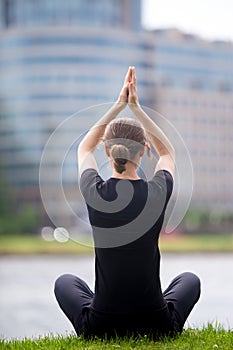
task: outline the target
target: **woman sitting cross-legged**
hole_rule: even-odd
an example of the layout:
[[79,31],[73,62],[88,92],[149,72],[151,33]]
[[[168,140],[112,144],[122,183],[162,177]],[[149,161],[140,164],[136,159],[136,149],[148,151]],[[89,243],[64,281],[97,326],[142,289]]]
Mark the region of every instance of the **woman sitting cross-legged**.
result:
[[[80,178],[80,188],[88,209],[90,223],[92,227],[95,250],[95,289],[93,293],[86,283],[78,277],[70,274],[63,275],[55,282],[55,294],[60,307],[71,322],[78,335],[107,337],[143,334],[151,334],[153,338],[180,333],[187,318],[200,296],[200,279],[192,273],[186,271],[174,278],[166,290],[162,292],[160,278],[160,255],[158,241],[164,218],[166,208],[172,192],[175,163],[174,149],[167,137],[142,109],[138,101],[135,67],[129,67],[119,98],[113,106],[91,129],[82,140],[78,149],[78,159]],[[137,171],[144,152],[149,149],[149,143],[157,153],[159,158],[153,177],[147,181],[139,177]],[[93,152],[102,140],[112,168],[112,176],[106,180],[101,178]],[[128,105],[136,118],[115,118]]]

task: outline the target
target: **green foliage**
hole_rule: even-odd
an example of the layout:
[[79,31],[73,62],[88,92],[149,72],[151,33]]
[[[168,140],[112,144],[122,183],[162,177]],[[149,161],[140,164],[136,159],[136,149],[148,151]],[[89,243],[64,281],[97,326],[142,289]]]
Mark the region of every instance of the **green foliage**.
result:
[[0,216],[0,235],[5,235],[24,234],[31,233],[35,232],[39,224],[39,216],[36,210],[37,209],[33,207],[28,205],[24,205],[18,210],[17,211],[13,208],[6,214]]
[[13,198],[12,200],[11,192],[6,182],[7,181],[4,181],[1,171],[1,165],[0,167],[0,218],[3,217],[8,217],[10,214],[13,203]]
[[27,205],[26,205],[18,211],[17,220],[19,228],[20,226],[20,231],[25,234],[25,233],[29,233],[35,231],[35,230],[38,226],[39,222],[39,217],[38,212],[35,207]]
[[190,208],[183,220],[181,227],[184,233],[196,233],[200,232],[213,233],[228,233],[232,232],[233,217],[233,213],[229,211],[224,210],[221,208],[210,209],[208,208]]
[[38,226],[39,222],[39,216],[36,208],[31,205],[27,204],[22,204],[18,208],[15,202],[13,192],[4,179],[2,175],[1,168],[0,166],[0,235],[17,234],[22,234],[35,232],[35,231]]
[[35,349],[48,350],[74,350],[78,349],[83,350],[101,350],[106,349],[139,350],[148,350],[152,349],[159,350],[220,350],[228,350],[233,348],[233,332],[229,330],[225,330],[218,326],[209,325],[202,329],[187,329],[181,335],[176,338],[165,338],[154,342],[149,336],[138,336],[130,338],[125,338],[121,339],[117,338],[109,340],[96,338],[90,340],[86,340],[82,337],[76,337],[75,335],[63,336],[47,336],[43,338],[35,339],[12,340],[8,341],[0,340],[0,349],[13,350],[31,350]]

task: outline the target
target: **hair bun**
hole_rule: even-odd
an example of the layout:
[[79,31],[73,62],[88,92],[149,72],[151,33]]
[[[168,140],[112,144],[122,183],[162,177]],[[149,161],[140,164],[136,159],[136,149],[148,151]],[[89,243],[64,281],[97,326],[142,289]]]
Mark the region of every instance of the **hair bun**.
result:
[[120,158],[128,160],[129,156],[129,149],[125,146],[121,144],[114,144],[110,149],[110,155],[113,159]]
[[113,159],[115,168],[118,173],[121,173],[126,170],[126,169],[125,165],[130,157],[130,153],[128,148],[125,146],[121,144],[114,144],[110,149],[110,157]]

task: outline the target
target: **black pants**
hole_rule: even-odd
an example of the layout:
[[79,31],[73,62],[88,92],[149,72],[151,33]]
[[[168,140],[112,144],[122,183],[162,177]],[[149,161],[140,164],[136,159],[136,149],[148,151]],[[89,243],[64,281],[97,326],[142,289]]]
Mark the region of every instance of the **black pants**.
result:
[[[82,334],[86,336],[96,335],[101,336],[106,334],[112,336],[112,332],[115,327],[125,331],[128,324],[134,324],[135,317],[140,317],[144,319],[145,327],[140,327],[140,331],[146,333],[149,328],[147,319],[150,318],[149,323],[153,321],[153,314],[135,315],[127,320],[127,317],[117,317],[113,320],[103,316],[94,314],[89,307],[92,301],[94,294],[83,280],[71,274],[65,274],[57,279],[55,285],[55,295],[60,307],[71,322],[77,334]],[[167,328],[160,329],[159,335],[164,334],[164,335],[178,333],[182,331],[184,324],[195,304],[198,300],[200,295],[200,280],[194,273],[186,272],[175,277],[163,294],[164,298],[167,303],[169,316],[171,321]],[[151,324],[149,329],[156,334],[156,324],[154,330]],[[115,332],[120,335],[122,332]]]

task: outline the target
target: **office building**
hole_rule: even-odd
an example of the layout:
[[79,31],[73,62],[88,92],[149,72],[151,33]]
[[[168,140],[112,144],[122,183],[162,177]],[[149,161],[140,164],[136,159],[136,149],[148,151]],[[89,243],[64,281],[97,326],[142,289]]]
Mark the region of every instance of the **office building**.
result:
[[232,164],[233,134],[233,44],[229,42],[212,42],[174,30],[154,31],[155,39],[155,73],[154,77],[156,98],[154,108],[167,117],[173,124],[183,138],[190,152],[194,173],[194,186],[192,203],[201,206],[209,208],[217,207],[233,211],[233,182],[232,178],[233,168]]
[[[151,75],[154,69],[153,56],[153,48],[148,39],[148,35],[140,30],[140,1],[94,1],[49,1],[7,0],[1,2],[0,19],[1,26],[0,39],[0,74],[1,78],[0,91],[1,124],[0,139],[1,156],[4,175],[17,194],[19,201],[40,202],[39,183],[39,166],[45,144],[58,125],[78,111],[96,105],[111,103],[117,98],[123,82],[123,78],[130,64],[134,64],[138,68],[139,80],[139,89],[144,105],[151,99],[151,89],[146,78]],[[94,111],[85,113],[85,118],[77,120],[75,127],[60,138],[57,154],[53,153],[45,176],[54,206],[54,210],[59,216],[59,200],[56,196],[58,179],[53,174],[55,157],[59,157],[59,149],[64,150],[72,132],[78,138],[95,119]],[[67,191],[72,195],[74,179],[76,182],[77,170],[75,144],[72,149],[73,158],[63,163],[63,180]],[[124,17],[130,12],[130,19]]]
[[[138,76],[138,90],[141,104],[157,111],[170,121],[184,141],[190,154],[194,172],[194,186],[191,205],[213,208],[219,207],[233,211],[232,155],[233,129],[232,115],[233,111],[233,43],[211,42],[174,30],[143,31],[140,24],[141,0],[80,0],[76,1],[48,0],[2,0],[0,4],[0,149],[2,168],[6,179],[14,189],[19,201],[27,201],[31,203],[40,203],[39,182],[39,167],[45,144],[60,124],[64,122],[62,132],[54,150],[49,149],[50,165],[47,158],[47,172],[43,172],[43,183],[47,182],[48,200],[57,216],[64,212],[63,199],[57,193],[57,187],[61,180],[66,196],[75,212],[77,205],[77,198],[81,197],[77,190],[77,170],[75,149],[81,136],[101,114],[118,96],[124,75],[129,65],[135,65]],[[62,181],[57,175],[54,166],[63,151],[67,150],[62,167]],[[87,109],[75,118],[75,123],[66,124],[67,118],[84,109]],[[189,186],[190,178],[184,174],[181,178]]]

